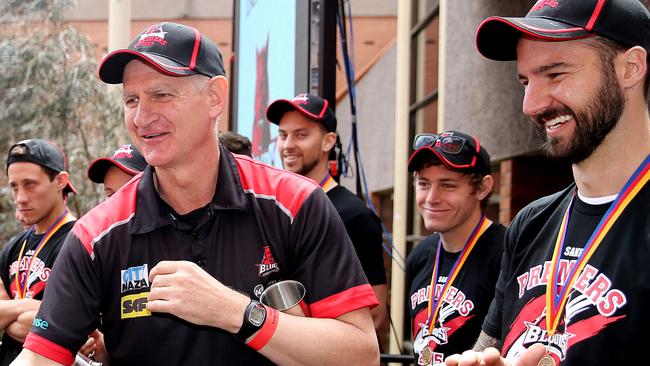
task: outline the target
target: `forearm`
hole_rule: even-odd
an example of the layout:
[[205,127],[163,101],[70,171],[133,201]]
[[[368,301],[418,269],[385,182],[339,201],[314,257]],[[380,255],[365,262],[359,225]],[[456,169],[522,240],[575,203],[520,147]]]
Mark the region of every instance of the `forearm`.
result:
[[489,347],[497,348],[498,339],[490,336],[483,331],[481,331],[479,336],[473,348],[472,349],[473,351],[477,351],[479,352],[484,350]]
[[27,349],[23,349],[19,355],[9,366],[61,366],[63,365],[56,362],[37,354],[34,352]]
[[22,343],[23,343],[32,326],[32,324],[37,312],[36,310],[34,310],[25,312],[18,316],[17,320],[9,324],[9,326],[5,329],[5,333],[14,339]]
[[346,364],[365,365],[377,365],[379,361],[379,355],[378,344],[368,309],[364,308],[344,315],[336,319],[325,319],[296,317],[281,313],[277,329],[274,335],[266,346],[260,350],[262,354],[277,364],[286,365],[342,365]]
[[38,310],[41,302],[39,300],[29,299],[8,299],[6,300],[0,300],[0,329],[7,329],[10,324],[14,322],[24,313]]

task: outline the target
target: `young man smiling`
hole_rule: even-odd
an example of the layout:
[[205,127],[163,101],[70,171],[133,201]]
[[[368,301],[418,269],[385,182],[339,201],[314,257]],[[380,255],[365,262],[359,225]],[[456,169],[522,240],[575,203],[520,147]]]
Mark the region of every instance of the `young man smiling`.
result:
[[484,210],[492,190],[494,182],[491,173],[489,155],[478,139],[467,134],[455,131],[449,131],[439,134],[421,134],[416,137],[413,145],[414,151],[409,160],[408,170],[413,173],[417,206],[427,229],[435,233],[418,244],[407,258],[406,266],[409,289],[408,305],[411,319],[415,359],[415,365],[432,365],[441,363],[446,356],[465,350],[473,345],[494,294],[502,252],[505,227],[486,218]]

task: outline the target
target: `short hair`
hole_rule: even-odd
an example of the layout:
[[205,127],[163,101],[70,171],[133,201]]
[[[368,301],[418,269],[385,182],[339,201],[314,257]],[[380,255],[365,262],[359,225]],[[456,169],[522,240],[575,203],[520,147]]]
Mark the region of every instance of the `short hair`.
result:
[[246,137],[235,132],[229,131],[224,131],[218,133],[220,142],[230,151],[234,153],[244,155],[251,156],[251,144],[250,140]]
[[[594,36],[584,40],[586,44],[597,50],[600,54],[601,61],[605,67],[604,72],[614,72],[613,63],[614,58],[619,54],[628,50],[630,48],[621,45],[613,40],[599,36]],[[643,91],[648,100],[648,93],[650,89],[650,50],[646,50],[647,53],[646,58],[646,64],[647,68],[644,82]]]

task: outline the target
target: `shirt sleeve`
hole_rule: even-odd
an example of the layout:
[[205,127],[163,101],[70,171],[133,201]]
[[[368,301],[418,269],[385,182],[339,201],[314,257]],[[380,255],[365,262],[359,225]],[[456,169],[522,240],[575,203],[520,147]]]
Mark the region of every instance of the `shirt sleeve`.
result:
[[101,287],[98,278],[92,254],[78,239],[72,231],[68,236],[55,263],[45,291],[42,303],[34,321],[33,326],[24,343],[24,347],[45,357],[65,365],[73,364],[75,353],[85,341],[87,337],[99,324]]
[[306,290],[305,300],[313,317],[334,318],[357,309],[376,306],[378,302],[370,285],[369,285],[342,221],[335,208],[322,190],[316,188],[303,203],[290,228],[289,239],[293,246],[292,272],[289,277],[304,283]]

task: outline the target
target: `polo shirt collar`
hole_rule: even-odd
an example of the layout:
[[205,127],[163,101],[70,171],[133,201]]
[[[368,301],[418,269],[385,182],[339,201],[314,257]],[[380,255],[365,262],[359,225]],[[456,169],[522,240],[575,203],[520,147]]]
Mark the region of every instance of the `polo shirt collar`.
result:
[[[172,220],[154,185],[154,168],[148,165],[143,173],[137,189],[136,206],[131,234],[142,234],[150,232],[167,225],[172,225]],[[228,210],[247,211],[247,203],[240,179],[237,163],[231,153],[220,145],[219,172],[215,194],[210,204],[213,211],[224,211]]]

